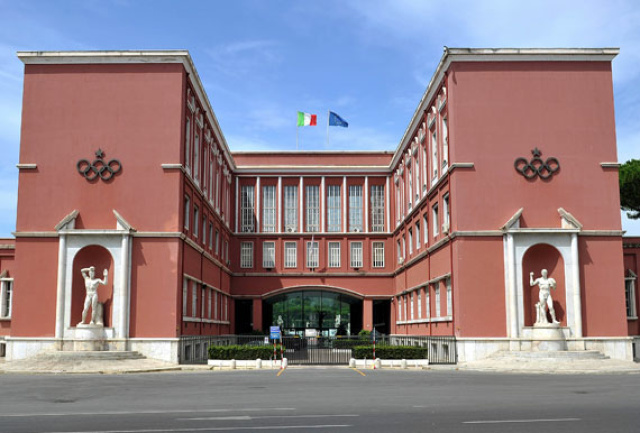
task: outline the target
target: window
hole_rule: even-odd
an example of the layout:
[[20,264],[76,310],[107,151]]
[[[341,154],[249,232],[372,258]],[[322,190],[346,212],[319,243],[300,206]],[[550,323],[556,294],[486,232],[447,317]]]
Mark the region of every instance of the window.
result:
[[407,309],[408,303],[408,299],[407,295],[405,295],[403,296],[404,310],[403,314],[406,322],[407,320],[408,322],[409,318]]
[[240,242],[240,268],[253,268],[253,242]]
[[440,317],[440,311],[441,313],[440,304],[440,284],[441,283],[437,282],[434,287],[435,295],[435,315],[436,317]]
[[7,319],[11,318],[12,312],[12,293],[13,279],[2,279],[0,282],[0,319]]
[[220,316],[219,315],[219,304],[218,302],[220,294],[217,292],[218,291],[214,292],[214,309],[213,307],[214,320],[218,320]]
[[225,240],[224,243],[224,255],[228,263],[230,263],[229,256],[229,245],[228,240]]
[[414,169],[415,181],[414,180],[415,192],[415,204],[417,205],[420,195],[420,177],[419,162],[418,157],[419,153],[416,153]]
[[421,240],[420,239],[420,222],[418,221],[416,221],[415,226],[415,238],[416,250],[419,250],[421,245],[420,244]]
[[371,230],[374,232],[384,232],[384,185],[372,185],[371,188]]
[[213,229],[213,224],[210,220],[209,225],[209,237],[208,235],[209,244],[208,246],[211,251],[213,248],[213,238],[214,234]]
[[307,267],[313,269],[319,267],[319,247],[317,241],[308,241],[307,244]]
[[413,320],[415,319],[414,314],[415,307],[414,309],[415,301],[415,291],[412,291],[411,294],[410,314],[411,320]]
[[404,234],[401,239],[402,245],[402,257],[405,258],[406,258],[406,240]]
[[350,247],[350,259],[351,267],[356,268],[361,268],[363,264],[363,243],[358,241],[359,242],[351,242]]
[[297,267],[297,242],[285,242],[284,245],[285,256],[285,260],[284,267],[287,268],[293,268]]
[[216,230],[215,233],[215,254],[218,255],[219,255],[219,230]]
[[637,275],[629,270],[628,275],[625,279],[625,293],[626,303],[627,317],[633,319],[637,318],[636,301],[636,285]]
[[192,287],[191,291],[192,299],[192,307],[191,314],[193,318],[197,317],[197,313],[198,291],[198,284],[196,281],[192,281]]
[[275,242],[263,242],[263,267],[267,269],[271,269],[275,267]]
[[246,185],[241,187],[241,232],[255,232],[255,207],[254,186]]
[[329,185],[327,188],[327,232],[337,232],[341,231],[341,210],[340,191],[341,189],[339,185]]
[[442,120],[442,143],[443,147],[442,156],[443,161],[442,164],[443,170],[447,168],[448,164],[448,121],[445,116]]
[[408,251],[410,256],[413,252],[413,233],[412,229],[408,229],[408,246],[409,250]]
[[263,232],[275,232],[276,222],[275,190],[277,188],[274,186],[263,186],[263,222],[262,220],[263,227]]
[[437,237],[439,233],[439,229],[438,222],[439,221],[438,214],[438,206],[439,205],[435,204],[432,209],[432,213],[433,231],[433,237]]
[[407,177],[408,181],[408,194],[407,207],[408,211],[410,211],[412,206],[413,184],[413,180],[411,167],[408,168],[408,173]]
[[207,310],[207,317],[208,319],[212,319],[212,301],[213,291],[214,290],[210,289],[208,291],[208,300],[207,305],[208,303]]
[[373,254],[373,261],[372,266],[375,268],[384,268],[384,242],[373,242],[372,246]]
[[297,209],[298,203],[298,186],[284,186],[284,207],[285,229],[286,232],[293,232],[297,231],[298,213]]
[[188,313],[188,281],[190,281],[186,278],[183,278],[183,297],[182,295],[183,313],[182,311],[183,317],[187,317]]
[[425,145],[422,149],[422,160],[423,182],[423,192],[425,192],[427,188],[428,171],[427,170],[427,146]]
[[429,318],[431,317],[430,296],[429,286],[426,286],[425,289],[425,299],[426,313],[426,317]]
[[188,196],[185,196],[184,211],[184,227],[187,231],[188,230],[190,226],[190,200]]
[[447,316],[452,316],[452,294],[451,279],[447,277],[445,281],[446,285],[446,294],[447,300],[446,298],[447,306]]
[[306,193],[306,232],[315,232],[319,231],[319,186],[315,185],[308,185],[305,187]]
[[418,319],[421,319],[422,317],[422,288],[419,288],[418,290],[417,301],[417,315]]
[[449,194],[446,194],[443,198],[443,205],[444,209],[443,220],[443,232],[448,233],[450,228],[450,221],[449,200]]
[[191,121],[188,117],[186,120],[185,133],[185,166],[188,173],[191,173]]
[[200,317],[203,318],[205,317],[205,305],[206,293],[206,289],[205,291],[206,286],[202,285],[201,292],[201,302]]
[[340,268],[340,242],[328,242],[329,264],[329,268]]
[[207,220],[205,215],[203,213],[202,224],[202,244],[206,246],[207,240]]
[[196,133],[195,136],[193,154],[194,152],[193,170],[194,178],[197,184],[199,184],[199,177],[200,155],[200,138],[198,133]]
[[435,130],[433,130],[431,138],[432,160],[432,185],[437,180],[438,176],[438,159],[437,138],[437,134]]
[[193,234],[196,239],[199,235],[198,231],[199,223],[199,208],[196,206],[194,206],[193,225]]
[[398,316],[398,321],[402,321],[402,316],[403,318],[402,311],[402,297],[397,297],[396,299],[397,303],[397,307],[398,311],[397,310]]
[[360,185],[350,185],[349,188],[349,232],[359,232],[363,230],[363,213],[362,186]]
[[401,242],[399,238],[396,243],[397,243],[397,256],[398,262],[399,264],[403,262],[403,255],[402,253]]
[[426,213],[424,216],[423,214],[423,223],[424,231],[423,236],[424,245],[427,246],[428,244],[428,221]]

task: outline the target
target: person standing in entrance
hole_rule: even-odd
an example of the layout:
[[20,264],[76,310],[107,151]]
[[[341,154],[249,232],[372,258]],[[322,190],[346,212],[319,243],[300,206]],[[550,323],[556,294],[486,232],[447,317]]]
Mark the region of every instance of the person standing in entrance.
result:
[[86,293],[82,315],[82,321],[77,325],[81,325],[85,323],[86,318],[90,305],[92,309],[91,320],[90,325],[101,325],[103,324],[101,307],[103,306],[98,302],[98,294],[97,289],[100,284],[106,285],[108,281],[108,270],[104,268],[103,275],[103,279],[95,278],[95,266],[81,269],[81,271],[85,284]]

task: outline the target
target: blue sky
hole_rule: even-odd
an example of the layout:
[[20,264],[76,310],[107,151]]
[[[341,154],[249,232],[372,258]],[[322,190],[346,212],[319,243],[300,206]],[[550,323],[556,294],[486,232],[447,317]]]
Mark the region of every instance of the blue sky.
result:
[[[8,237],[15,228],[21,105],[23,64],[14,56],[18,50],[84,50],[189,49],[231,150],[294,150],[296,146],[296,110],[318,113],[319,127],[299,129],[300,150],[326,150],[326,116],[329,109],[338,113],[351,124],[348,129],[331,127],[330,149],[395,150],[441,56],[444,44],[451,47],[621,47],[621,53],[613,62],[619,162],[640,156],[640,1],[408,1],[404,0],[322,1],[154,1],[112,0],[54,1],[0,0],[0,237]],[[640,236],[640,222],[631,222],[624,217],[622,226],[631,234]]]

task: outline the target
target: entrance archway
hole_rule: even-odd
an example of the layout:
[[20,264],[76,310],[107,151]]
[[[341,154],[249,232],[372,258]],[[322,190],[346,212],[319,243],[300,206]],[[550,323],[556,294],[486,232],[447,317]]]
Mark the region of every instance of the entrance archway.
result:
[[549,244],[538,244],[529,248],[524,255],[522,261],[522,274],[524,321],[524,326],[529,327],[534,325],[536,316],[535,309],[535,305],[538,301],[539,288],[536,286],[530,287],[530,273],[534,272],[534,279],[540,277],[541,270],[545,268],[548,272],[548,276],[556,280],[556,289],[551,291],[552,300],[557,320],[561,322],[561,326],[567,326],[566,309],[565,272],[564,262],[562,256],[558,250]]
[[113,268],[113,261],[111,255],[107,249],[101,246],[95,245],[91,245],[81,249],[74,258],[73,266],[72,281],[71,326],[74,326],[79,323],[82,317],[83,306],[86,292],[81,270],[94,265],[96,278],[102,278],[102,273],[104,269],[108,269],[108,282],[106,286],[99,285],[98,290],[98,299],[104,306],[103,318],[105,327],[112,327],[112,321],[113,280],[114,275]]

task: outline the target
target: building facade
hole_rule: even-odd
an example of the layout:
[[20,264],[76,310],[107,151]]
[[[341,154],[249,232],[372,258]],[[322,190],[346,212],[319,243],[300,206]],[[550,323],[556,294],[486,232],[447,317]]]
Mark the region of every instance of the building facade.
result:
[[396,150],[383,152],[231,152],[188,52],[24,52],[17,55],[25,64],[25,71],[16,239],[6,241],[11,259],[0,262],[4,293],[13,291],[10,320],[0,321],[9,359],[25,358],[44,350],[76,350],[85,347],[86,331],[80,325],[86,289],[82,269],[107,270],[108,282],[97,290],[104,307],[104,348],[138,351],[150,357],[178,361],[178,340],[185,335],[214,335],[263,331],[277,324],[289,335],[345,335],[375,329],[386,334],[456,336],[459,360],[479,359],[499,350],[531,350],[537,290],[528,277],[546,268],[557,283],[553,295],[555,313],[571,350],[595,349],[618,359],[631,359],[633,337],[639,330],[628,321],[627,257],[623,257],[619,201],[611,63],[618,49],[447,49]]

